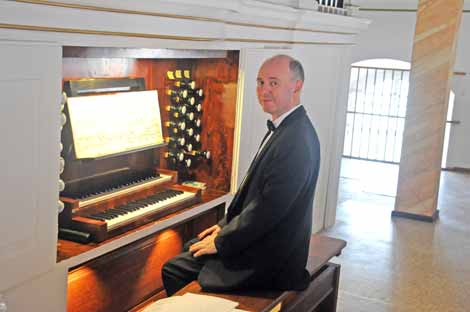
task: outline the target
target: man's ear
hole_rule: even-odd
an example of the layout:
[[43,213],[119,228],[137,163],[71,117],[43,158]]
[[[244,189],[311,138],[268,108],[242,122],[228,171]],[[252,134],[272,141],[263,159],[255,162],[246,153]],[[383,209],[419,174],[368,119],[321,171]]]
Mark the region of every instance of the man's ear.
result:
[[294,93],[299,93],[301,90],[303,86],[303,81],[301,80],[296,80],[294,89]]

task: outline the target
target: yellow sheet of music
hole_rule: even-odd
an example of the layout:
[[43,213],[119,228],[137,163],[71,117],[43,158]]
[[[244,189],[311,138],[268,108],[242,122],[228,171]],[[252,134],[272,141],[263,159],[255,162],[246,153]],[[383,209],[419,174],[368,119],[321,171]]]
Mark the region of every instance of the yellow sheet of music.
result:
[[69,113],[76,156],[78,159],[87,158],[95,158],[144,148],[164,143],[163,142],[161,121],[157,90],[130,92],[102,95],[90,96],[70,97],[67,102]]

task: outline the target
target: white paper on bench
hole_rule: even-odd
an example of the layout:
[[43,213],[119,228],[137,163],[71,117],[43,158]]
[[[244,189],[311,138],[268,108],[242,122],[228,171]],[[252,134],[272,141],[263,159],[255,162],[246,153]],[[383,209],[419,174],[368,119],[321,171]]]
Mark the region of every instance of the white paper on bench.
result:
[[203,295],[198,295],[190,293],[187,293],[182,296],[175,296],[159,300],[145,308],[143,312],[189,312],[187,311],[196,312],[208,312],[212,311],[221,312],[228,312],[241,311],[235,308],[238,304],[238,302],[211,296]]

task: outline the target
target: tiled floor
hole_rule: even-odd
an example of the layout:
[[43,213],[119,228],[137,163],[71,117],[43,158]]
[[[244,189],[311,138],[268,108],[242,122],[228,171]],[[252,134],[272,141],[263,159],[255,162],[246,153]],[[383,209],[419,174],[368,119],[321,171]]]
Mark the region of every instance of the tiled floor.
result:
[[374,164],[368,169],[363,162],[347,160],[343,166],[341,182],[337,221],[334,227],[326,231],[327,235],[344,239],[349,243],[341,256],[334,261],[342,265],[338,308],[338,312],[379,312],[383,311],[462,312],[470,311],[470,175],[455,173],[443,172],[441,179],[441,188],[439,202],[440,218],[435,224],[389,217],[394,205],[394,195],[396,191],[396,170],[388,165]]

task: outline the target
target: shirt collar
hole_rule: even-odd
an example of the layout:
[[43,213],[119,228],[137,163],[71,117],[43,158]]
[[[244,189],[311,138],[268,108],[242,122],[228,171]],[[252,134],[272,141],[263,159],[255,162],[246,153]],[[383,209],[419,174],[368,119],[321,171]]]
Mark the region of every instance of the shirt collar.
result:
[[280,124],[281,124],[283,120],[298,108],[303,105],[300,104],[295,106],[294,107],[280,116],[275,120],[274,119],[273,123],[276,128],[278,128]]

